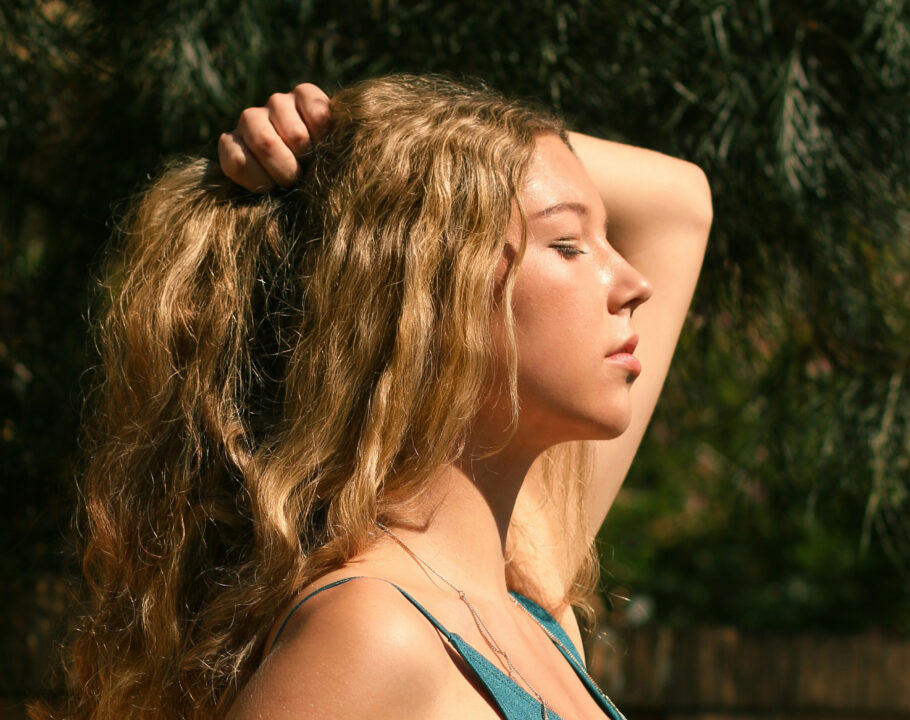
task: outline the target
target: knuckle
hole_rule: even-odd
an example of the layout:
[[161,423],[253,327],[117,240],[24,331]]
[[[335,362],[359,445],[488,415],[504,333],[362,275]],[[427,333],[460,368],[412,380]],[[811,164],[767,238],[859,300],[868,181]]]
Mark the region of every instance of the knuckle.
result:
[[233,145],[228,148],[227,153],[227,157],[230,163],[239,171],[244,170],[248,164],[248,157],[241,147],[237,145]]
[[327,122],[330,116],[330,109],[327,102],[317,102],[311,107],[310,111],[314,121],[320,124]]
[[304,103],[308,104],[315,103],[324,103],[328,101],[328,96],[317,86],[311,83],[303,83],[295,87],[293,94],[298,103]]
[[285,105],[287,100],[287,95],[283,93],[277,93],[277,92],[270,95],[266,104],[268,108],[273,108],[280,107]]
[[254,145],[257,149],[268,154],[274,150],[276,145],[275,139],[273,134],[269,132],[264,128],[258,128],[251,130],[248,139],[250,144]]
[[224,172],[231,177],[244,168],[246,159],[242,149],[234,137],[227,133],[220,135],[218,142],[218,154],[221,167]]
[[254,123],[258,118],[260,109],[255,107],[248,107],[241,112],[239,118],[239,125],[245,127]]
[[309,137],[305,130],[299,129],[288,130],[286,134],[287,144],[293,148],[297,149],[304,145],[309,141]]

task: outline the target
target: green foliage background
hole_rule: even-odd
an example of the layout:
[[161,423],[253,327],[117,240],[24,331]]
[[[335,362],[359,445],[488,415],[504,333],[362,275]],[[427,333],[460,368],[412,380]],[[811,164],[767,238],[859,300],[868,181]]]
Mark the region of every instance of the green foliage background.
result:
[[[121,204],[162,158],[178,151],[212,155],[217,134],[232,127],[240,110],[306,79],[331,90],[362,77],[398,70],[479,76],[497,88],[559,109],[577,129],[662,150],[701,164],[713,185],[716,218],[705,270],[663,399],[642,450],[601,538],[610,593],[647,599],[645,616],[661,622],[725,622],[753,629],[854,631],[875,627],[910,634],[910,309],[910,237],[908,233],[910,5],[900,0],[813,0],[789,4],[755,0],[417,2],[326,0],[207,0],[203,1],[11,0],[0,7],[0,427],[2,575],[13,595],[32,596],[36,577],[73,570],[63,537],[72,503],[79,407],[94,355],[85,333],[93,270]],[[642,621],[619,602],[614,621]]]

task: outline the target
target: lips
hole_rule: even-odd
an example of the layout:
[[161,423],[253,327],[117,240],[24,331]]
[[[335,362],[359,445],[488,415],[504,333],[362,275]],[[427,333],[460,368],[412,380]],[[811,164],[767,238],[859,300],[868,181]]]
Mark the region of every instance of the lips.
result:
[[636,349],[639,339],[637,335],[633,334],[619,348],[608,354],[608,357],[625,354],[632,355]]
[[638,343],[638,339],[637,335],[631,335],[619,349],[608,355],[606,360],[623,365],[629,373],[631,380],[638,376],[641,372],[642,367],[640,361],[633,355]]

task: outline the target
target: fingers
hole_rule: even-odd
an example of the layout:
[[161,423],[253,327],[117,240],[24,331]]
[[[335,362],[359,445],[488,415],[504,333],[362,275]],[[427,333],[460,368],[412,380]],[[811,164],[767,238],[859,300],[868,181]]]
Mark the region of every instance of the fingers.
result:
[[297,111],[304,121],[313,139],[319,141],[327,129],[330,118],[330,102],[328,96],[318,87],[310,83],[302,83],[294,88],[292,93]]
[[280,94],[276,93],[270,97],[266,107],[269,119],[276,132],[294,156],[298,158],[304,155],[311,147],[311,135],[303,119],[296,106],[292,94],[288,93]]
[[314,84],[299,84],[291,93],[277,93],[272,95],[264,107],[248,108],[242,112],[234,132],[222,135],[218,145],[219,159],[223,170],[227,176],[242,186],[255,192],[267,192],[277,184],[284,187],[292,186],[299,176],[301,169],[298,160],[310,150],[314,141],[320,139],[326,132],[330,117],[330,104],[328,96]]
[[292,185],[298,176],[299,171],[297,158],[281,137],[270,120],[268,107],[246,108],[241,114],[235,133],[239,133],[243,141],[269,176],[278,184],[284,187]]
[[255,156],[249,149],[237,131],[230,133],[223,133],[220,137],[218,143],[218,153],[220,165],[223,171],[232,181],[253,192],[263,193],[267,192],[275,186],[275,182],[264,169]]

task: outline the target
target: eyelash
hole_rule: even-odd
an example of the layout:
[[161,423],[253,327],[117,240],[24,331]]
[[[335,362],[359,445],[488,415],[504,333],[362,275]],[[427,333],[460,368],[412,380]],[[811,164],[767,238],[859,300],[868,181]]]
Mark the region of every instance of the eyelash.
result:
[[554,249],[567,259],[575,257],[586,253],[578,248],[570,245],[561,245],[557,244],[552,246]]

